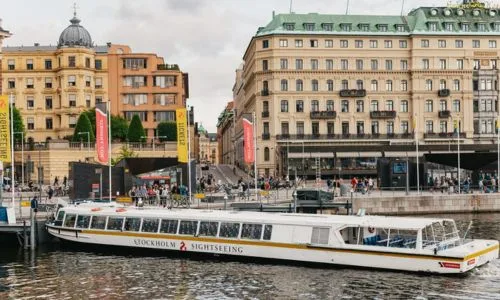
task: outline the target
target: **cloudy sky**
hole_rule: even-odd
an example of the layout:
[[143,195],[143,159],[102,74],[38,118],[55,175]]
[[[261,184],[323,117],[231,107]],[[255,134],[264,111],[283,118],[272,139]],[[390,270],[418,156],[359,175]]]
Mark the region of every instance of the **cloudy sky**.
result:
[[[25,0],[7,1],[3,0],[0,12],[4,28],[15,34],[4,42],[5,46],[32,45],[37,42],[43,45],[56,44],[60,33],[68,24],[73,12],[73,2],[77,3],[78,15],[96,43],[102,45],[107,42],[130,45],[134,51],[156,53],[164,57],[166,62],[179,64],[182,70],[190,74],[190,98],[187,104],[195,106],[196,120],[212,132],[216,131],[217,116],[232,97],[232,87],[234,83],[234,71],[241,63],[244,52],[251,38],[259,26],[264,26],[271,21],[273,9],[278,13],[289,12],[290,0],[78,0],[74,1],[66,0]],[[349,14],[400,14],[402,0],[350,0]],[[300,13],[316,12],[328,14],[345,14],[347,0],[293,0],[293,11]],[[406,0],[404,8],[405,13],[418,6],[443,6],[449,1],[443,0]]]

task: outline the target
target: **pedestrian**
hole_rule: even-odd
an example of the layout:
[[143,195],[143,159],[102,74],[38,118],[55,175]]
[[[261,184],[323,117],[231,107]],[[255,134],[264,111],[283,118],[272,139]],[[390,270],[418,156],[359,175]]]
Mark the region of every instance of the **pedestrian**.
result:
[[34,212],[37,213],[38,209],[38,197],[35,195],[31,201],[31,210],[32,208]]
[[49,189],[47,193],[48,195],[48,199],[51,200],[53,196],[54,192],[54,191],[50,185],[49,188]]

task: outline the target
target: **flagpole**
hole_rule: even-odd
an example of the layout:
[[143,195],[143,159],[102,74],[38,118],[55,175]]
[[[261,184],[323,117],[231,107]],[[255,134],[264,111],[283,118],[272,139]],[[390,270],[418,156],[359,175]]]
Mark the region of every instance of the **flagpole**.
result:
[[111,161],[112,163],[111,150],[111,122],[110,105],[110,101],[108,98],[107,104],[107,108],[108,126],[108,152],[109,172],[109,200],[111,203],[112,199],[112,166]]
[[191,158],[190,154],[191,154],[190,134],[190,108],[188,104],[187,116],[187,120],[188,138],[188,189],[189,201],[191,204],[192,200],[191,181]]
[[254,176],[255,196],[257,200],[257,132],[256,128],[257,126],[256,114],[257,113],[253,112],[253,119],[254,145]]
[[460,195],[460,185],[461,181],[460,170],[461,169],[460,162],[460,129],[459,120],[457,120],[457,124],[456,128],[457,132],[457,139],[458,157],[458,164],[457,162],[458,167],[457,171],[458,175],[458,192]]
[[[497,122],[496,126],[497,136],[497,174],[496,183],[499,188],[500,186],[499,181],[498,181],[500,178],[500,116],[497,116]],[[500,192],[500,189],[497,189],[497,192]]]
[[415,118],[415,130],[416,148],[416,161],[417,167],[416,165],[417,175],[417,194],[420,194],[420,187],[419,168],[419,149],[418,130],[418,123],[416,115]]
[[[11,135],[10,133],[11,139],[11,184],[12,204],[12,208],[16,207],[15,206],[15,178],[14,147],[14,130],[13,109],[13,95],[11,91],[9,99],[10,117],[10,123]],[[40,173],[39,175],[40,178]],[[40,172],[40,168],[39,171]]]

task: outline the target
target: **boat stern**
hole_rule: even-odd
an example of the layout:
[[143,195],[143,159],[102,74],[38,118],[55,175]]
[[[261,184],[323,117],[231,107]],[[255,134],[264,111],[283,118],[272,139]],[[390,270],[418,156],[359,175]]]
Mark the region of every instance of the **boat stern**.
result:
[[495,240],[474,240],[463,245],[466,251],[461,267],[461,272],[467,272],[477,267],[484,265],[489,262],[495,260],[499,258],[499,241]]

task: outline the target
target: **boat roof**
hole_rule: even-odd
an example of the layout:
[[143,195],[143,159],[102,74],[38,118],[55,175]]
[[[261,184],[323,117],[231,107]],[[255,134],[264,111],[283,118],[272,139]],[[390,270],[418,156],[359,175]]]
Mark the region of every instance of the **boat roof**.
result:
[[271,224],[302,225],[315,226],[327,226],[338,225],[337,228],[345,225],[358,227],[368,227],[385,228],[407,230],[416,230],[421,229],[436,222],[450,221],[455,222],[451,219],[405,217],[381,216],[331,215],[309,214],[276,213],[237,211],[190,209],[138,208],[132,207],[124,208],[96,206],[92,207],[87,205],[82,207],[76,206],[63,207],[66,213],[70,213],[90,215],[115,216],[153,218],[169,218],[190,220],[240,222]]

